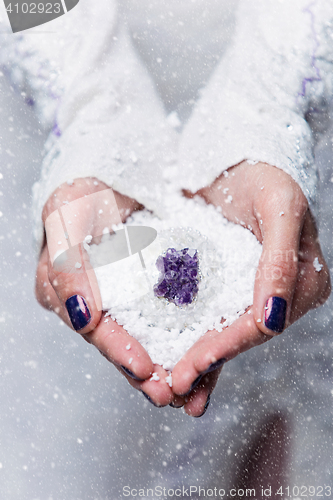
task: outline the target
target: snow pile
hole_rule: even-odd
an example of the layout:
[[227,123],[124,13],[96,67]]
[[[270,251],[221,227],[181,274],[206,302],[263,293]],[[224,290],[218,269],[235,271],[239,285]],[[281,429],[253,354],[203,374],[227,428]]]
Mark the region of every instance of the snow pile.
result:
[[[95,270],[101,293],[104,310],[145,347],[154,363],[161,364],[166,370],[171,370],[188,349],[208,330],[216,329],[222,331],[222,321],[224,326],[230,325],[253,302],[253,290],[255,274],[261,252],[261,246],[253,235],[247,230],[224,219],[216,208],[207,205],[201,200],[190,200],[174,196],[169,202],[168,212],[162,221],[147,211],[137,212],[127,220],[126,226],[151,226],[158,232],[155,241],[141,251],[119,261],[101,266],[112,244],[112,235],[104,234],[100,244],[89,246],[90,259]],[[156,266],[156,260],[170,248],[174,248],[178,251],[185,248],[196,249],[198,253],[200,277],[197,296],[192,303],[180,307],[165,299],[154,296],[154,287],[158,282],[160,274]]]

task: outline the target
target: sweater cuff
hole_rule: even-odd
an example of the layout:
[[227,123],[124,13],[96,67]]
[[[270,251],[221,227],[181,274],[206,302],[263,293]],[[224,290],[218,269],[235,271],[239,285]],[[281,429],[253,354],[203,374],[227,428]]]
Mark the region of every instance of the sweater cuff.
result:
[[312,150],[312,134],[309,126],[305,120],[295,112],[271,103],[256,103],[247,101],[242,95],[228,90],[224,95],[223,106],[218,106],[218,111],[210,110],[207,119],[207,106],[201,106],[185,130],[180,150],[180,163],[183,167],[182,175],[178,175],[175,181],[178,187],[188,189],[193,192],[212,183],[223,171],[245,160],[259,161],[282,169],[298,183],[307,199],[313,211],[316,206],[316,197],[317,175]]

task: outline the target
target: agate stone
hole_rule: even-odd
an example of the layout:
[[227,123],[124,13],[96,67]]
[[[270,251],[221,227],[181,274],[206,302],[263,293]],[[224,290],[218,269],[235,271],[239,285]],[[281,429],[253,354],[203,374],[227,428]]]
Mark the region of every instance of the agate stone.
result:
[[170,302],[175,303],[178,307],[192,303],[198,291],[199,275],[199,263],[197,250],[186,248],[178,251],[173,248],[169,248],[163,256],[159,256],[156,262],[157,268],[160,272],[159,282],[154,287],[155,296],[166,299]]

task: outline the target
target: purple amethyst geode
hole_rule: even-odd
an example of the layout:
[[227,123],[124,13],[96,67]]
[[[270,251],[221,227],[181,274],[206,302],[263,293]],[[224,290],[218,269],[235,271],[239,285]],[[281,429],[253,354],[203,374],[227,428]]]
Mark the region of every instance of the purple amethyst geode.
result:
[[199,263],[197,250],[186,248],[178,251],[173,248],[169,248],[166,252],[164,256],[159,256],[156,262],[157,269],[160,271],[159,281],[154,287],[155,296],[162,298],[166,298],[169,302],[173,302],[178,306],[186,305],[192,303],[195,298],[198,291],[199,275]]

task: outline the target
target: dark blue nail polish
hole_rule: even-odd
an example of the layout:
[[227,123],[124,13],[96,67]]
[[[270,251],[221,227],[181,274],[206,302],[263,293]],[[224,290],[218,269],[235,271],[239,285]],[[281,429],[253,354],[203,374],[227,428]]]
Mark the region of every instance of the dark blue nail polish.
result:
[[205,411],[207,410],[210,403],[210,400],[211,396],[209,393],[205,406]]
[[270,297],[267,301],[265,305],[264,318],[265,326],[274,332],[280,333],[284,330],[286,318],[287,304],[286,300],[280,297]]
[[178,409],[182,407],[184,405],[182,404],[178,406],[177,406],[172,402],[168,405],[171,406],[173,408]]
[[208,373],[212,372],[217,369],[221,367],[226,362],[226,358],[222,358],[213,363],[209,366],[205,373],[207,374]]
[[201,373],[194,381],[191,386],[191,388],[189,392],[190,392],[199,384],[201,380],[203,375]]
[[210,402],[210,393],[207,398],[207,399],[204,409],[203,413],[195,417],[195,418],[199,418],[203,416],[206,412],[209,406]]
[[80,330],[84,328],[84,327],[88,325],[91,319],[91,315],[88,307],[85,300],[81,295],[75,295],[66,300],[66,305],[65,303],[72,325],[75,330]]
[[149,402],[155,406],[155,407],[160,408],[160,406],[155,403],[150,397],[150,396],[143,391],[141,391],[144,396]]
[[137,381],[142,381],[145,380],[138,377],[130,370],[126,367],[122,365],[121,366],[121,367],[125,373],[133,379]]
[[182,396],[186,396],[191,393],[192,390],[198,385],[201,380],[203,376],[203,374],[200,374],[194,381],[191,386],[189,390],[189,391],[184,394],[182,394]]

